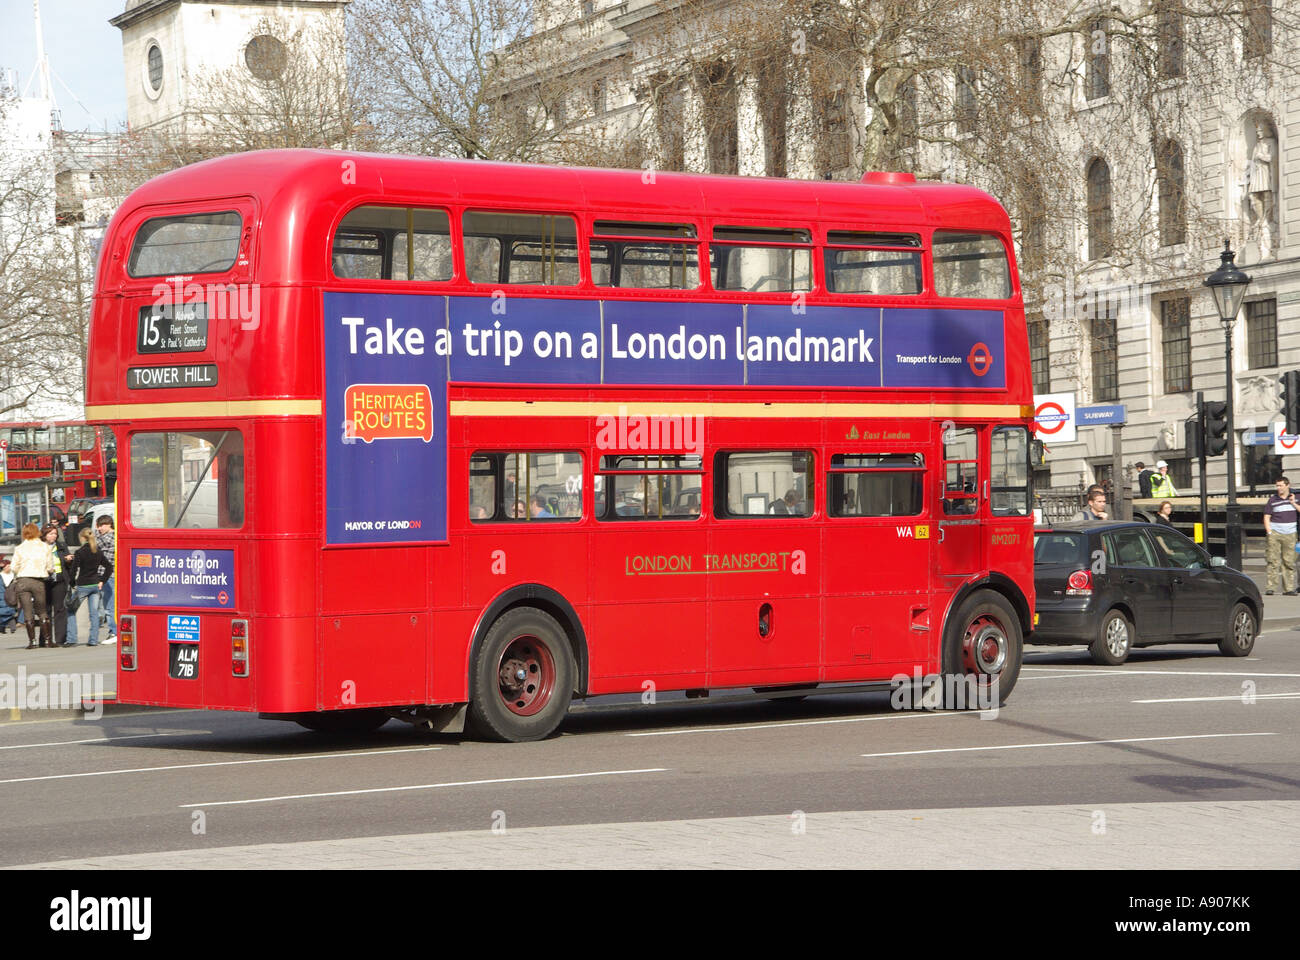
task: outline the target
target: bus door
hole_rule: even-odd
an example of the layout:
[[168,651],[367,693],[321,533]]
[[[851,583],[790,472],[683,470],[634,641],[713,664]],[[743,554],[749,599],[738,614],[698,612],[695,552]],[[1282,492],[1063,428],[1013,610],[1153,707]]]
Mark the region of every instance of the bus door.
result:
[[936,587],[950,594],[964,581],[985,568],[984,541],[982,530],[983,501],[987,499],[986,429],[974,426],[952,426],[940,427],[943,458],[939,488],[941,501],[939,505],[937,563],[939,578]]
[[934,524],[925,498],[927,458],[924,444],[918,442],[914,448],[890,451],[862,446],[850,452],[831,452],[827,466],[827,505],[823,538],[826,677],[827,681],[873,679],[903,671],[926,658],[931,620],[930,599]]

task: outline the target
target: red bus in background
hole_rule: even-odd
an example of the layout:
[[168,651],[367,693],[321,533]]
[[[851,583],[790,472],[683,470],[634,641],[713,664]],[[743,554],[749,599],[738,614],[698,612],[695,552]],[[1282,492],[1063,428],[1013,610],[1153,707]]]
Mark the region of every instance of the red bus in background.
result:
[[66,511],[66,507],[77,499],[101,499],[111,497],[116,476],[116,460],[114,439],[111,430],[78,421],[0,422],[0,446],[5,449],[6,472],[2,482],[48,481],[50,506],[56,513]]
[[372,729],[392,717],[511,741],[552,734],[573,698],[632,692],[752,688],[769,695],[863,684],[885,690],[901,675],[956,678],[1004,699],[1015,684],[1034,608],[1029,450],[1032,403],[1027,337],[1007,215],[994,199],[973,188],[874,173],[853,184],[516,165],[314,151],[271,151],[225,157],[168,173],[138,189],[117,211],[102,249],[91,332],[86,415],[115,429],[123,446],[118,568],[128,571],[120,602],[118,698],[126,702],[251,711],[318,729]]

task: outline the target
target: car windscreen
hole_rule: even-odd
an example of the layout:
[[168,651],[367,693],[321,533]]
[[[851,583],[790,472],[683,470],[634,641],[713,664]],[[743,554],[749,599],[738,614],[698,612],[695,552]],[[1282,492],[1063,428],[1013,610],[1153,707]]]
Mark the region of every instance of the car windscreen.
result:
[[1087,535],[1080,533],[1054,531],[1035,534],[1034,556],[1036,565],[1062,565],[1087,564]]

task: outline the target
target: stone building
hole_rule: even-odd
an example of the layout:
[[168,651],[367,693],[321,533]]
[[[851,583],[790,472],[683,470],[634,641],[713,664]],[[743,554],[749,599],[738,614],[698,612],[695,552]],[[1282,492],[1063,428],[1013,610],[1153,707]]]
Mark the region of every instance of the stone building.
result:
[[[1017,224],[1017,251],[1025,281],[1036,392],[1073,393],[1080,405],[1124,403],[1129,419],[1122,432],[1126,482],[1134,481],[1133,463],[1167,460],[1179,491],[1193,491],[1199,474],[1185,447],[1184,422],[1193,412],[1197,390],[1214,400],[1224,398],[1225,335],[1203,280],[1216,267],[1225,237],[1254,281],[1233,332],[1238,485],[1266,486],[1284,469],[1300,475],[1300,456],[1273,456],[1272,446],[1241,444],[1240,434],[1267,431],[1279,416],[1279,374],[1300,364],[1300,57],[1293,29],[1295,0],[1245,0],[1244,12],[1205,29],[1180,15],[1176,4],[1161,12],[1153,48],[1151,108],[1142,118],[1126,113],[1125,49],[1108,44],[1107,8],[1097,5],[1092,35],[1053,36],[1025,50],[1024,70],[1074,78],[1042,89],[1039,116],[1074,170],[1057,188],[1063,203],[1040,224],[1018,209],[1023,183],[983,178],[960,152],[931,142],[911,152],[914,169],[984,186],[1001,199]],[[641,144],[643,165],[718,173],[857,179],[858,149],[867,118],[860,95],[863,68],[819,81],[788,101],[771,96],[763,73],[735,67],[723,44],[710,60],[711,26],[683,27],[684,0],[591,0],[553,7],[538,32],[553,37],[562,30],[573,52],[561,71],[576,79],[550,109],[554,120],[590,132],[593,141],[629,138]],[[1111,479],[1111,430],[1081,427],[1076,442],[1051,444],[1036,474],[1038,486],[1066,491]],[[948,99],[950,141],[971,135],[984,80],[959,64],[938,80]],[[692,72],[681,81],[663,82],[665,67],[685,49],[698,53]],[[1049,239],[1058,252],[1054,279],[1032,275],[1031,265]],[[1222,492],[1227,484],[1224,456],[1209,461],[1209,489]],[[1188,38],[1197,29],[1215,30],[1211,47],[1195,49]],[[712,18],[731,1],[692,6]],[[524,72],[506,97],[538,79]],[[1156,136],[1139,121],[1153,116],[1163,127]]]
[[212,84],[228,80],[232,83],[273,80],[287,69],[297,38],[307,35],[316,43],[342,47],[345,30],[344,13],[348,0],[247,0],[212,2],[201,0],[126,0],[126,10],[110,21],[122,34],[128,126],[133,133],[160,127],[181,135],[202,135],[203,112],[211,106]]

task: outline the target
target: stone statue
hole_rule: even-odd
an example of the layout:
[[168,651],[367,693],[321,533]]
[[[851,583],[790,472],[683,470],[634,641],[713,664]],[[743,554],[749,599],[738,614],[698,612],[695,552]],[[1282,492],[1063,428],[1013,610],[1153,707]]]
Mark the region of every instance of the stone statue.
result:
[[1262,119],[1255,122],[1256,139],[1247,166],[1245,187],[1249,203],[1251,235],[1258,240],[1261,260],[1274,257],[1275,172],[1277,157],[1277,142],[1268,123]]

